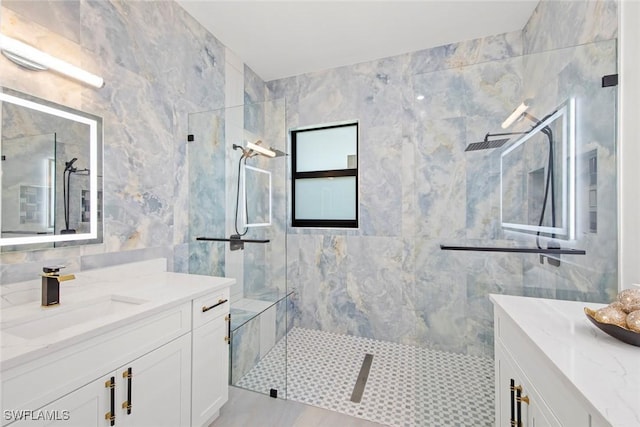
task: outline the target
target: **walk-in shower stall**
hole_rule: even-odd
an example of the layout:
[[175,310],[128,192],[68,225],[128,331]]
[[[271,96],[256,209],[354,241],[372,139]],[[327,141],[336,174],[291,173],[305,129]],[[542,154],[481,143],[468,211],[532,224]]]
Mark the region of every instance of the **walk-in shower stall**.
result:
[[[232,290],[230,384],[396,426],[493,426],[493,314],[488,296],[492,293],[599,302],[609,302],[617,291],[616,114],[616,39],[589,42],[566,48],[541,48],[512,35],[479,40],[476,44],[431,49],[404,56],[287,79],[266,85],[278,100],[193,114],[189,117],[190,231],[190,273],[233,277],[238,281]],[[359,222],[357,230],[291,227],[289,130],[354,119],[359,121]]]

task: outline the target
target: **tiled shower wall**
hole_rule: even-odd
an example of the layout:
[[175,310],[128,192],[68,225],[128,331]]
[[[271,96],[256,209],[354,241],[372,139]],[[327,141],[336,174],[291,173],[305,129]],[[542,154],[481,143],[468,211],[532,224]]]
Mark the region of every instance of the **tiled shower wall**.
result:
[[[612,297],[617,287],[615,184],[615,88],[595,90],[602,75],[615,73],[616,3],[611,1],[587,2],[541,2],[524,30],[266,83],[273,96],[287,98],[287,124],[289,128],[356,119],[360,121],[360,229],[347,231],[288,229],[288,287],[295,290],[295,322],[297,326],[472,354],[492,355],[492,310],[488,298],[489,292],[602,301]],[[543,116],[564,99],[566,87],[577,96],[583,118],[606,117],[599,123],[579,123],[579,154],[597,148],[601,168],[598,176],[600,227],[596,235],[585,233],[582,219],[575,246],[587,250],[588,255],[580,260],[564,257],[559,268],[539,264],[538,255],[441,252],[440,243],[500,245],[506,239],[515,239],[533,247],[536,239],[503,234],[499,222],[499,159],[494,152],[463,152],[468,143],[482,140],[486,132],[498,132],[502,121],[532,91],[541,95],[535,114]]]

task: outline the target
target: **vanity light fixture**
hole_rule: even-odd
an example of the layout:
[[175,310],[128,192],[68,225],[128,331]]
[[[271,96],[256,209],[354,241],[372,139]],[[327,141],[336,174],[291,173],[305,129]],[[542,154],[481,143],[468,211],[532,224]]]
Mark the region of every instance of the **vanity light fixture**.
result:
[[509,127],[524,114],[529,107],[530,100],[526,100],[520,104],[502,124],[501,126],[504,130]]
[[67,76],[97,88],[104,87],[104,81],[101,77],[86,71],[67,62],[39,50],[25,43],[0,33],[0,50],[4,56],[13,62],[27,69],[38,71],[51,70]]
[[260,145],[257,145],[262,141],[257,141],[256,143],[252,143],[247,141],[246,145],[247,149],[252,150],[260,154],[270,157],[274,157],[276,156],[276,152],[269,148],[265,148]]

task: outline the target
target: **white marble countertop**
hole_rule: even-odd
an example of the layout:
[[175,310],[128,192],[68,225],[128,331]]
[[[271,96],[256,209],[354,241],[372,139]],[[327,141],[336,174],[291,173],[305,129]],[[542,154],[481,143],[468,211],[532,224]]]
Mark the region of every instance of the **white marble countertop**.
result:
[[[52,307],[40,307],[41,280],[36,280],[0,286],[0,371],[6,370],[79,342],[108,332],[122,326],[231,285],[236,279],[166,272],[166,260],[153,260],[82,272],[62,271],[61,274],[75,274],[75,280],[60,282],[60,305]],[[11,333],[13,327],[24,324],[24,319],[37,322],[79,307],[86,303],[108,298],[113,295],[140,302],[121,312],[97,314],[94,318],[72,325],[67,325],[43,336],[27,337]]]
[[579,390],[590,404],[614,427],[640,426],[640,348],[622,342],[604,333],[590,323],[583,311],[584,307],[601,308],[603,304],[498,295],[490,295],[492,302],[501,307],[523,332],[548,358],[557,370],[554,374],[563,375]]

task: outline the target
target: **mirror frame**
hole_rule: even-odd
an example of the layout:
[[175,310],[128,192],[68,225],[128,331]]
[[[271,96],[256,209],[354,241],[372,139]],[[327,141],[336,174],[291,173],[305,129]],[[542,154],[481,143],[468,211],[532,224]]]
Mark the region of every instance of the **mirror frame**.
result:
[[[102,189],[98,188],[98,175],[101,171],[98,167],[99,148],[103,139],[102,118],[91,114],[80,111],[7,88],[0,87],[0,109],[3,102],[6,102],[84,124],[89,126],[89,169],[96,172],[89,175],[90,205],[90,224],[88,233],[43,235],[16,237],[0,237],[0,246],[23,245],[89,240],[98,238],[98,192]],[[2,186],[0,180],[0,206],[1,202]],[[1,122],[0,124],[0,141],[2,135]],[[0,162],[0,177],[2,174],[2,166]],[[2,218],[0,216],[0,225]]]
[[[555,112],[538,124],[530,131],[512,144],[501,153],[500,162],[500,220],[503,228],[509,230],[532,234],[541,233],[566,240],[575,240],[576,206],[576,135],[575,98],[570,98],[562,104]],[[504,158],[511,152],[539,133],[549,124],[559,119],[563,120],[562,127],[562,158],[560,162],[562,169],[560,176],[562,180],[562,221],[560,226],[552,227],[509,222],[504,221],[504,203],[503,199],[504,189]]]

